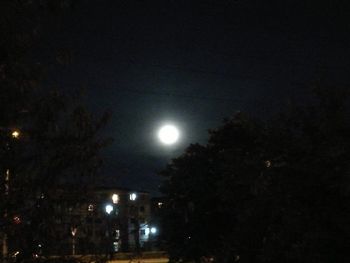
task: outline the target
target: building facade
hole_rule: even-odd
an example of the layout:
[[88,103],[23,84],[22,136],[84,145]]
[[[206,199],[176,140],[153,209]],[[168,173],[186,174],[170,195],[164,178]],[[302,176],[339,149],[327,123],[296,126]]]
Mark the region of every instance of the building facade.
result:
[[52,251],[53,254],[76,254],[99,253],[112,253],[141,250],[147,250],[151,248],[151,243],[157,234],[157,230],[156,226],[152,225],[151,208],[151,200],[148,192],[131,190],[122,188],[108,188],[104,187],[96,190],[91,196],[83,202],[72,205],[59,204],[55,209],[60,210],[60,216],[55,223],[54,229],[55,229],[57,238],[61,240],[61,245],[57,247],[57,251]]

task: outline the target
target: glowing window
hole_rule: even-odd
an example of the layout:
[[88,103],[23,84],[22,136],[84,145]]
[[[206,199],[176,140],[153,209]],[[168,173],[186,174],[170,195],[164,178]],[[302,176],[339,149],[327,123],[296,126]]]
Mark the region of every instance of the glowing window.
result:
[[112,196],[112,200],[113,204],[117,204],[119,201],[119,195],[117,194],[113,194]]
[[88,211],[92,212],[94,209],[94,205],[93,204],[89,204],[88,207]]
[[136,193],[131,193],[129,197],[131,201],[135,201],[137,197]]

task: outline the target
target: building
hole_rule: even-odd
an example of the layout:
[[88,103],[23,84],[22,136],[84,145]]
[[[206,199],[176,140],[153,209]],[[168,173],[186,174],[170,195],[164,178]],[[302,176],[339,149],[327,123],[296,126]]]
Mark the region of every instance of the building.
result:
[[56,239],[61,240],[60,246],[56,246],[54,251],[50,251],[50,254],[75,254],[98,253],[114,253],[124,251],[147,250],[151,248],[151,243],[157,233],[157,228],[152,224],[151,209],[151,200],[148,192],[140,191],[135,191],[123,188],[110,188],[104,187],[96,190],[87,198],[82,202],[78,203],[70,202],[64,204],[57,202],[56,208],[58,216],[54,225]]

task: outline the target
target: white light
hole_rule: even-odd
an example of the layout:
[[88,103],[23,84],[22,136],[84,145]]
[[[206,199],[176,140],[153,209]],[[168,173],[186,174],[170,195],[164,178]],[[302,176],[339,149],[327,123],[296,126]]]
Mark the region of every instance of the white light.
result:
[[112,197],[112,201],[115,205],[116,204],[119,202],[119,195],[117,194],[113,194]]
[[75,227],[71,227],[71,233],[73,237],[75,237],[77,233],[77,228]]
[[151,227],[150,231],[152,234],[156,234],[157,230],[155,227]]
[[88,211],[90,211],[90,212],[94,210],[94,207],[91,203],[88,207]]
[[178,141],[179,136],[179,132],[177,128],[175,126],[171,125],[165,125],[159,130],[158,135],[159,138],[161,142],[168,145],[173,144]]
[[147,227],[145,230],[145,235],[149,235],[150,233],[150,228]]
[[131,201],[135,201],[137,197],[136,193],[131,193],[130,195],[130,199]]
[[12,137],[16,139],[19,138],[20,134],[19,131],[15,130],[12,132]]
[[109,204],[108,203],[105,207],[105,210],[107,214],[110,214],[113,210],[113,206]]

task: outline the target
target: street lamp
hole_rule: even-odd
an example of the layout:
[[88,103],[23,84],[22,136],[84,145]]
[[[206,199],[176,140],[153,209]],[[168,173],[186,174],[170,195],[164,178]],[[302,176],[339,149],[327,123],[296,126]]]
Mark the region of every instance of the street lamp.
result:
[[112,249],[112,245],[111,222],[111,218],[110,216],[114,208],[112,204],[107,204],[105,207],[105,212],[106,212],[108,216],[107,217],[107,243],[106,252],[110,255],[110,259],[112,259],[113,255]]
[[105,211],[108,215],[111,214],[111,213],[114,209],[112,205],[111,204],[107,204],[105,207]]
[[157,229],[155,227],[151,227],[150,231],[152,235],[153,234],[156,234],[157,233]]
[[18,139],[20,135],[20,132],[18,130],[14,130],[11,134],[13,138]]

